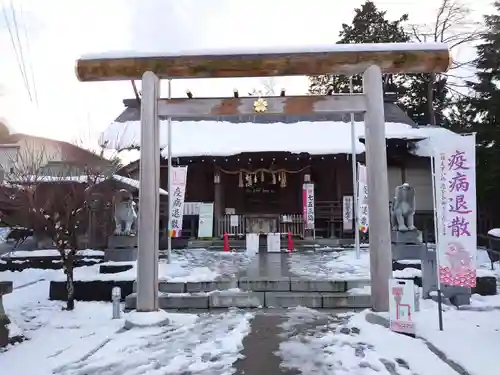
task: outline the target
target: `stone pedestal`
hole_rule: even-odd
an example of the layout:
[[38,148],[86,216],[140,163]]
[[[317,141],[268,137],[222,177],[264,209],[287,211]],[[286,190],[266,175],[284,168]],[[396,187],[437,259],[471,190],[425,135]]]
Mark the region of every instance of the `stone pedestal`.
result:
[[108,248],[114,249],[133,248],[137,248],[138,238],[137,236],[114,235],[113,235],[108,238]]
[[138,252],[137,245],[137,236],[121,236],[116,235],[108,237],[108,247],[105,251],[104,258],[105,261],[136,261]]
[[[421,260],[421,262],[423,298],[430,298],[433,291],[437,291],[437,263],[436,250],[433,248],[429,248],[421,242],[422,235],[420,231],[413,231],[403,232],[391,231],[392,261],[407,260]],[[470,296],[471,292],[470,288],[443,286],[441,287],[442,295],[455,305],[466,305],[470,303]]]
[[394,244],[422,244],[422,233],[418,230],[402,232],[393,230],[392,232],[391,230],[391,243]]
[[9,332],[7,326],[10,322],[9,318],[7,316],[3,307],[3,303],[2,299],[4,295],[11,293],[13,289],[12,282],[0,282],[0,347],[4,347],[8,344],[9,338]]

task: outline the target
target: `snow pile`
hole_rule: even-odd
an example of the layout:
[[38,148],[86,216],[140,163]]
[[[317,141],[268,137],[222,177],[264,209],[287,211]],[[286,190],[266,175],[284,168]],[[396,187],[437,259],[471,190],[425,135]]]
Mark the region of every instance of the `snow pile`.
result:
[[[172,153],[173,157],[198,156],[228,156],[246,152],[275,152],[308,153],[316,155],[342,153],[351,154],[351,132],[349,123],[341,122],[258,123],[236,123],[212,121],[172,121],[172,139],[175,139],[172,146]],[[112,123],[102,134],[99,142],[108,148],[119,150],[140,146],[140,121],[130,121],[123,123]],[[386,123],[386,139],[399,139],[420,140],[426,137],[420,130],[409,125],[400,123]],[[356,152],[362,154],[365,150],[365,146],[358,139],[365,137],[365,127],[363,122],[356,122],[355,126],[356,136]],[[160,146],[163,150],[162,155],[167,156],[167,121],[160,121]],[[266,133],[266,137],[261,136]]]
[[[413,374],[430,375],[434,374],[449,375],[457,375],[454,371],[429,350],[423,342],[391,332],[385,328],[368,323],[365,318],[365,313],[354,315],[347,323],[341,324],[346,317],[317,326],[311,323],[318,319],[317,312],[311,311],[310,318],[305,317],[301,319],[303,327],[307,327],[304,322],[312,328],[298,329],[288,326],[288,339],[280,344],[279,354],[283,359],[282,366],[289,369],[296,369],[305,374],[375,374],[386,375],[393,374],[408,375]],[[303,309],[301,313],[305,314],[307,310]]]

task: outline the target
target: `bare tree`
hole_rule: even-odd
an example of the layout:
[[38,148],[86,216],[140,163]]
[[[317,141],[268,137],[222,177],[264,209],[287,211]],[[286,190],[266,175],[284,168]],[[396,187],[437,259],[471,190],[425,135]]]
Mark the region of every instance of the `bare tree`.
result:
[[419,42],[432,42],[447,43],[452,54],[451,64],[448,72],[440,74],[432,73],[425,75],[426,87],[426,93],[429,116],[431,124],[435,125],[436,119],[434,105],[434,91],[436,82],[446,78],[446,86],[450,94],[455,95],[463,95],[458,88],[464,87],[463,80],[471,77],[460,76],[457,70],[472,66],[473,60],[467,59],[461,60],[453,56],[461,46],[472,44],[480,39],[484,31],[484,26],[479,22],[474,21],[472,15],[470,8],[463,4],[462,0],[442,0],[436,12],[432,21],[423,25],[411,25],[409,31],[413,38]]
[[261,87],[262,88],[254,88],[251,93],[250,91],[248,96],[272,96],[276,95],[275,88],[276,90],[276,81],[274,77],[270,77],[272,78],[262,79],[260,83]]
[[[82,237],[86,235],[89,224],[90,211],[95,201],[95,194],[101,185],[108,177],[98,173],[86,166],[81,166],[82,174],[75,177],[73,169],[59,169],[57,173],[46,175],[41,160],[47,160],[47,156],[40,149],[28,156],[35,164],[21,163],[16,163],[0,187],[0,220],[9,226],[20,226],[46,236],[59,252],[66,277],[67,297],[66,309],[71,310],[75,308],[74,295],[74,264],[75,258],[79,251]],[[105,199],[112,199],[112,193],[111,189]],[[100,200],[104,197],[103,191],[100,191]]]

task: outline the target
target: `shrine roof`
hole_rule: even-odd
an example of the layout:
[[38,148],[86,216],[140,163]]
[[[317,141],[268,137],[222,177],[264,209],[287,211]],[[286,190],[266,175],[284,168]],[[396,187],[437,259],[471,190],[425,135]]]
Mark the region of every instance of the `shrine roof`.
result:
[[[262,123],[266,124],[279,122],[280,123],[315,122],[333,121],[338,122],[350,122],[350,113],[323,113],[325,114],[299,115],[274,115],[259,114],[259,116],[226,116],[222,119],[218,119],[217,117],[209,118],[212,121],[222,121],[232,123]],[[416,127],[416,125],[404,111],[391,100],[390,96],[384,104],[385,121],[389,123],[398,123],[407,124]],[[115,122],[124,123],[131,121],[140,121],[140,107],[136,99],[127,99],[123,101],[126,108],[115,120]],[[208,117],[184,117],[175,120],[184,123],[189,122],[206,121]],[[355,113],[355,121],[364,122],[363,114],[359,113]],[[160,116],[160,120],[166,120],[166,117]]]
[[[172,121],[173,146],[172,153],[173,157],[229,156],[247,152],[275,152],[306,153],[313,155],[351,154],[351,137],[350,114],[327,113],[319,115],[292,115],[226,116],[220,119],[214,118],[184,118]],[[417,146],[414,153],[419,156],[432,156],[432,148],[429,141],[432,135],[433,139],[441,139],[455,133],[440,127],[418,127],[394,102],[384,102],[386,139],[396,139],[416,142]],[[102,134],[99,141],[104,148],[121,151],[140,148],[140,107],[136,99],[124,100],[126,108]],[[365,127],[362,115],[355,115],[356,153],[365,153],[365,146],[362,141],[365,136]],[[160,145],[163,157],[167,155],[167,120],[160,116]]]

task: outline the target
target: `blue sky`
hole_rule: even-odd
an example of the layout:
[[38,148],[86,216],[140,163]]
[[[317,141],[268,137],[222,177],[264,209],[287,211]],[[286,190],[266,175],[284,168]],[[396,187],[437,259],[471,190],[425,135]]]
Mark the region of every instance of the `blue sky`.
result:
[[[232,48],[240,46],[294,46],[335,43],[341,24],[351,22],[354,8],[365,2],[361,0],[345,2],[329,0],[255,0],[251,1],[235,0],[64,0],[0,0],[6,12],[0,12],[0,117],[6,118],[11,127],[17,131],[67,140],[79,138],[86,142],[97,139],[98,134],[122,109],[121,99],[133,96],[130,83],[79,83],[74,76],[74,61],[80,54],[112,50],[158,51],[162,50]],[[258,79],[180,80],[173,82],[173,94],[180,97],[189,87],[195,95],[212,96],[229,96],[235,86],[244,93],[263,83]],[[408,11],[412,22],[418,24],[429,23],[439,0],[382,0],[375,3],[388,11],[388,16],[394,18]],[[18,68],[8,29],[4,19],[6,14],[12,29],[13,23],[11,3],[15,12],[27,68],[31,66],[35,77],[38,105],[30,102]],[[307,80],[301,77],[275,79],[276,88],[286,87],[288,93],[304,93],[307,89]],[[476,0],[472,3],[476,19],[491,9],[490,0]],[[470,56],[472,49],[464,49],[459,52]]]

